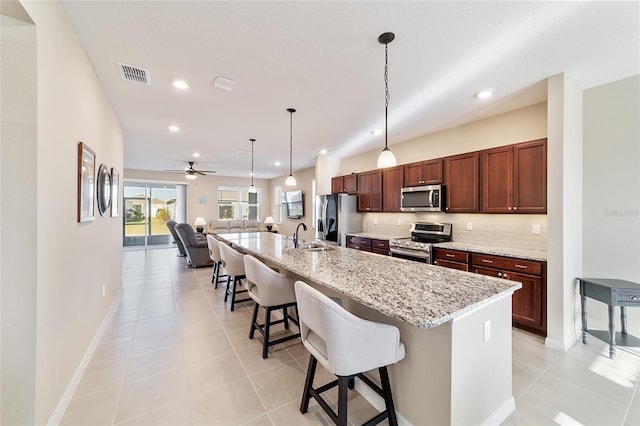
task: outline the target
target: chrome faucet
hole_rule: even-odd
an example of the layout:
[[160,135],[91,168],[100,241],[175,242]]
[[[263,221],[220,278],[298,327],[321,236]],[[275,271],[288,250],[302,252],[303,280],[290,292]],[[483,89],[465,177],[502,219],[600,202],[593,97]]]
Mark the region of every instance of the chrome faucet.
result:
[[302,226],[304,231],[307,231],[307,226],[302,222],[297,225],[296,230],[293,236],[293,238],[294,248],[298,248],[299,242],[299,230],[300,226]]

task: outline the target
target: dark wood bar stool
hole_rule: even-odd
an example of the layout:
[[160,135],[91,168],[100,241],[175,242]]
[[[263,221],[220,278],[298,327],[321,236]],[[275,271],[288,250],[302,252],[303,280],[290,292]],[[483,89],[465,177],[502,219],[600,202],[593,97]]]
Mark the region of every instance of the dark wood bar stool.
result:
[[[293,282],[287,279],[286,276],[272,269],[251,255],[244,255],[244,266],[247,279],[245,284],[249,292],[249,296],[255,301],[255,305],[252,317],[249,338],[253,339],[256,329],[264,336],[262,359],[268,358],[268,347],[300,337],[300,333],[291,334],[274,340],[270,340],[271,325],[284,324],[285,329],[289,330],[289,320],[298,326],[297,318],[290,315],[288,308],[294,308],[297,315],[297,308],[295,292]],[[265,308],[265,316],[263,325],[257,322],[259,307]],[[272,320],[271,314],[282,308],[283,318],[278,320]]]
[[231,303],[230,310],[234,312],[236,304],[252,300],[251,298],[239,299],[236,298],[237,294],[243,293],[247,293],[247,290],[238,289],[238,284],[241,280],[246,278],[245,273],[243,259],[243,254],[237,251],[227,244],[221,241],[218,241],[221,258],[227,271],[227,282],[224,301],[227,302],[229,296],[231,296]]
[[[303,414],[307,412],[310,400],[313,397],[335,423],[341,426],[347,425],[347,413],[348,389],[353,389],[353,380],[357,377],[382,397],[385,402],[385,410],[365,423],[367,425],[375,425],[387,418],[390,425],[397,426],[397,421],[387,367],[403,359],[405,355],[404,344],[400,342],[399,328],[390,325],[364,320],[343,309],[338,303],[302,281],[296,281],[295,288],[299,311],[299,320],[302,342],[311,355],[300,410]],[[316,388],[312,387],[318,360],[330,372],[337,376],[337,380]],[[334,412],[321,394],[338,385],[338,414]],[[376,384],[363,373],[378,368],[382,387]]]

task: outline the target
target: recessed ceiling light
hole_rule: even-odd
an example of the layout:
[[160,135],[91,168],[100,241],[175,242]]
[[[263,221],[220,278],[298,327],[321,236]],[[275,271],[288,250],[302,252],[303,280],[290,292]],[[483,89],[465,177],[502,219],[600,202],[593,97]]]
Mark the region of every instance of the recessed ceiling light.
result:
[[321,149],[320,152],[320,154],[324,155],[327,154],[328,151],[325,149]]
[[275,166],[279,166],[282,164],[278,161],[275,161]]
[[374,135],[380,135],[382,134],[382,130],[378,129],[375,129],[371,131],[371,134]]
[[190,84],[187,81],[183,80],[177,79],[172,81],[172,84],[175,88],[183,90],[190,88]]
[[476,94],[476,97],[480,99],[484,99],[488,98],[492,96],[495,90],[496,89],[486,89],[481,91]]
[[168,126],[168,129],[173,132],[177,132],[181,130],[180,129],[177,125],[172,125]]
[[194,152],[193,155],[194,158],[199,158],[200,156],[201,155],[197,152]]

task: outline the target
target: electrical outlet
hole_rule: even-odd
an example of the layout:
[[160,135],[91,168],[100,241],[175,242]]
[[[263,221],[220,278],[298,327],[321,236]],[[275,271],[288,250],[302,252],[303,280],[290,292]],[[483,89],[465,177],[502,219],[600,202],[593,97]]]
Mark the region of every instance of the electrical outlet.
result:
[[105,297],[106,295],[106,284],[103,284],[102,287],[102,296]]
[[538,235],[541,233],[541,229],[540,224],[532,224],[532,231],[531,229],[532,234],[537,235]]
[[397,225],[400,226],[402,225],[402,219],[397,219]]
[[378,220],[377,217],[374,217],[373,220],[374,225],[377,225],[378,224]]
[[472,222],[467,222],[466,225],[466,229],[469,231],[473,230],[473,226]]
[[483,342],[487,342],[490,338],[491,334],[491,324],[490,320],[488,320],[484,322],[484,327]]

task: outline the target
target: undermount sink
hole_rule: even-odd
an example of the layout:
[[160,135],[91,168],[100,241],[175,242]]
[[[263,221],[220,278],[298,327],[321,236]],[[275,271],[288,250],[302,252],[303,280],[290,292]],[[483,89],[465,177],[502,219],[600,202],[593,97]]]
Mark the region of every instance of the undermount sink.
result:
[[322,243],[314,241],[314,242],[305,243],[300,245],[299,248],[300,249],[308,251],[324,251],[329,250],[329,247]]

